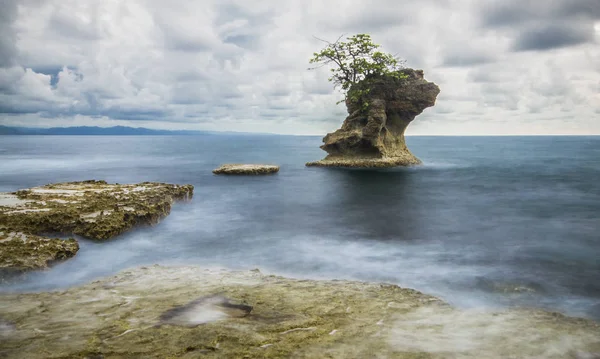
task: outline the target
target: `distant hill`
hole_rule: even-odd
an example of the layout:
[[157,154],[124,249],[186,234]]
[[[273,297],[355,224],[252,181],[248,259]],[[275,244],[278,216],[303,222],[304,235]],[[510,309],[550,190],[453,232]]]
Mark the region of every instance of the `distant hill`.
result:
[[16,127],[0,126],[0,135],[113,135],[111,136],[120,135],[204,135],[218,133],[220,132],[175,130],[175,131],[166,130],[156,130],[145,128],[137,128],[121,126],[109,127],[108,128],[87,126],[73,127],[38,128]]

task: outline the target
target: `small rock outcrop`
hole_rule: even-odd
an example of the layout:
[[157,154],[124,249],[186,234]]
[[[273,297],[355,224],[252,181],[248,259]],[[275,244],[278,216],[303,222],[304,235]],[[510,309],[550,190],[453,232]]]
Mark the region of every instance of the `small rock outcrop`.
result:
[[138,225],[151,225],[168,215],[175,200],[186,200],[193,196],[193,186],[146,182],[138,184],[109,184],[104,181],[91,181],[59,183],[22,190],[12,193],[0,193],[0,280],[24,271],[45,268],[55,262],[75,256],[79,248],[75,239],[46,238],[47,233],[74,234],[96,240],[107,240]]
[[440,91],[437,85],[424,79],[423,70],[404,69],[399,71],[399,78],[388,75],[370,76],[350,88],[346,102],[349,115],[345,120],[341,128],[325,136],[321,148],[329,154],[324,159],[316,162],[308,162],[306,166],[359,167],[388,167],[420,164],[422,162],[410,152],[405,144],[404,133],[410,122],[427,108],[433,106]]
[[275,173],[279,171],[279,166],[274,165],[256,164],[225,164],[212,171],[214,174],[237,175],[257,175],[270,174]]

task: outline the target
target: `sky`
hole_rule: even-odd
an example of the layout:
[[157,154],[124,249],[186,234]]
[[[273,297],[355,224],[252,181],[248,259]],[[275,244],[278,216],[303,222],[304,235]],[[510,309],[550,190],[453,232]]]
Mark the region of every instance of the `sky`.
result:
[[308,70],[310,57],[325,45],[314,37],[333,41],[341,35],[369,34],[384,50],[405,59],[407,67],[424,70],[426,79],[436,83],[442,89],[435,106],[425,110],[408,128],[407,135],[465,135],[600,134],[600,0],[587,0],[251,0],[0,0],[0,125],[34,127],[83,126],[125,126],[154,128],[322,135],[339,127],[347,114],[344,104],[335,105],[344,95],[327,81],[328,69]]

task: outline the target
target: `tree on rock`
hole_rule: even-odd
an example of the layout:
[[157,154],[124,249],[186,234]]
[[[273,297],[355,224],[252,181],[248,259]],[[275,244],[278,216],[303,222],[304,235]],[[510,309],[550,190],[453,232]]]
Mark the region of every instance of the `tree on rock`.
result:
[[328,81],[334,82],[334,87],[340,86],[345,93],[348,90],[354,85],[370,76],[383,75],[387,75],[398,78],[404,76],[399,72],[403,67],[404,61],[391,54],[381,52],[377,50],[381,46],[372,42],[369,34],[358,34],[351,37],[346,38],[347,41],[340,41],[341,37],[332,43],[325,40],[318,39],[328,44],[319,52],[315,52],[309,62],[321,65],[308,69],[313,69],[328,65],[335,65],[330,70],[332,74]]

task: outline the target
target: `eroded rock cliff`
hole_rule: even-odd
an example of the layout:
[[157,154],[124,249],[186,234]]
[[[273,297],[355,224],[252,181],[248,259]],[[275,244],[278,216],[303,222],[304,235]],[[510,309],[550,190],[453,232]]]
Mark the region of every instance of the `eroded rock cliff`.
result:
[[440,91],[437,85],[424,79],[423,70],[403,69],[398,72],[400,76],[371,76],[351,87],[348,93],[346,104],[349,115],[338,130],[325,136],[321,148],[329,154],[321,161],[307,163],[307,166],[361,167],[381,167],[406,166],[422,163],[408,149],[405,143],[404,133],[408,125],[427,108],[433,106]]

